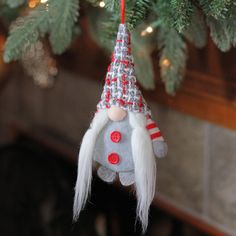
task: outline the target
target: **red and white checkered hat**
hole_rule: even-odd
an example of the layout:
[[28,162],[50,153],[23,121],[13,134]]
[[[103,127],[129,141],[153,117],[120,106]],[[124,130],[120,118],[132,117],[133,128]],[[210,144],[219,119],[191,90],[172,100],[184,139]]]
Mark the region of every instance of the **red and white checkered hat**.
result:
[[130,34],[125,24],[120,24],[117,36],[116,44],[112,56],[112,60],[107,72],[103,92],[101,98],[97,106],[97,110],[109,108],[112,106],[117,106],[127,111],[136,112],[141,112],[147,115],[151,115],[151,112],[138,87],[136,82],[136,78],[134,68],[133,58],[131,54],[130,41]]

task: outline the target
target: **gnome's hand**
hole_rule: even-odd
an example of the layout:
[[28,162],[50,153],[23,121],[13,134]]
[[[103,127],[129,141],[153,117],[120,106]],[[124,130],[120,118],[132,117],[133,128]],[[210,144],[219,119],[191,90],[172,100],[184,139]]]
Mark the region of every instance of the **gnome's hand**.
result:
[[153,148],[155,156],[159,158],[163,158],[167,155],[168,149],[168,148],[167,144],[163,141],[155,140],[157,141],[153,141]]

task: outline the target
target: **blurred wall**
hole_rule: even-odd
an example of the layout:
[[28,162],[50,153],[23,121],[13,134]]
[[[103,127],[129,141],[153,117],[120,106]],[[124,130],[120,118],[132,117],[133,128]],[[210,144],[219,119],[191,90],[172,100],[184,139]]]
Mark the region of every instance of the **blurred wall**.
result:
[[[155,119],[157,120],[162,132],[168,143],[169,147],[169,153],[167,158],[158,161],[158,194],[162,197],[184,210],[211,223],[233,235],[236,231],[236,174],[235,170],[236,162],[236,132],[209,123],[167,108],[160,106],[152,101],[149,101]],[[44,90],[34,85],[33,80],[24,76],[12,78],[10,78],[6,86],[0,93],[0,144],[5,143],[11,139],[11,132],[8,126],[15,122],[20,122],[28,126],[37,124],[54,130],[73,143],[79,144],[83,134],[87,128],[94,112],[102,90],[103,80],[100,84],[94,81],[66,73],[62,72],[57,80],[53,89]]]

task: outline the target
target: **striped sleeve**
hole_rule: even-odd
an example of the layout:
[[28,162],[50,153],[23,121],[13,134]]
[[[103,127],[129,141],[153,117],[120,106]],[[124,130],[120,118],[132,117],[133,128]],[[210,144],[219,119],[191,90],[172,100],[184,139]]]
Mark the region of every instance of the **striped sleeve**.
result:
[[160,141],[164,141],[164,138],[163,138],[161,133],[158,127],[154,121],[148,116],[147,119],[147,123],[146,127],[150,135],[151,140],[153,141],[157,140]]

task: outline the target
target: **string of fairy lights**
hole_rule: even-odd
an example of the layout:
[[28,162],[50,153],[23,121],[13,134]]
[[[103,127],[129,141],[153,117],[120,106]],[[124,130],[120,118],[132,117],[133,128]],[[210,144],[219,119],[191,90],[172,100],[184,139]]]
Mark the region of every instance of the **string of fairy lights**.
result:
[[[22,56],[21,62],[27,74],[32,77],[35,83],[39,86],[45,88],[52,87],[58,72],[56,60],[52,57],[46,45],[44,45],[44,42],[38,41],[34,46],[33,44],[30,51]],[[31,10],[36,7],[40,4],[45,4],[45,10],[48,10],[48,0],[28,0],[28,6]],[[146,28],[141,31],[140,36],[143,37],[147,36],[153,33],[157,25],[150,24]],[[161,69],[168,69],[171,65],[169,59],[163,58],[160,63]],[[101,8],[105,8],[106,4],[103,0],[99,2],[98,1],[97,6]],[[40,61],[44,61],[43,65],[37,69],[33,69]]]
[[[35,8],[39,3],[46,4],[47,7],[48,1],[49,0],[29,0],[28,3],[29,8]],[[150,25],[145,28],[147,29],[145,29],[141,32],[141,36],[143,36],[143,37],[149,34],[153,33],[154,29],[153,30],[153,26]],[[106,5],[107,4],[103,1],[100,1],[98,4],[98,5],[100,8],[104,8]]]
[[[32,45],[30,52],[26,53],[25,54],[22,59],[22,64],[27,74],[33,77],[35,83],[40,86],[43,87],[50,87],[53,83],[54,79],[53,78],[57,75],[57,71],[56,64],[54,60],[50,55],[50,53],[46,52],[46,47],[42,44],[45,44],[41,42],[37,42],[37,44],[36,45]],[[45,4],[45,9],[48,10],[48,5],[49,0],[28,0],[28,6],[31,10],[32,9],[36,7],[40,4]],[[152,33],[153,33],[154,29],[151,24],[145,28],[145,29],[141,31],[140,36],[144,37]],[[31,69],[34,68],[31,63],[37,64],[37,62],[43,58],[44,56],[46,63],[44,63],[45,65],[38,69]],[[103,8],[107,5],[106,4],[103,0],[96,3],[97,7]],[[163,61],[162,62],[164,67],[168,64],[169,64],[167,59]],[[51,70],[56,71],[56,73],[50,73]],[[38,45],[42,45],[42,47],[38,47]],[[44,73],[43,69],[47,70]],[[50,62],[52,61],[53,63]]]
[[[41,4],[46,4],[47,7],[48,1],[49,0],[29,0],[28,3],[29,8],[35,8],[38,4],[43,3]],[[141,32],[141,36],[146,36],[147,34],[151,34],[153,31],[153,27],[151,26],[146,26],[148,27]],[[107,4],[103,1],[100,1],[98,4],[98,5],[100,8],[104,8],[106,5]]]

